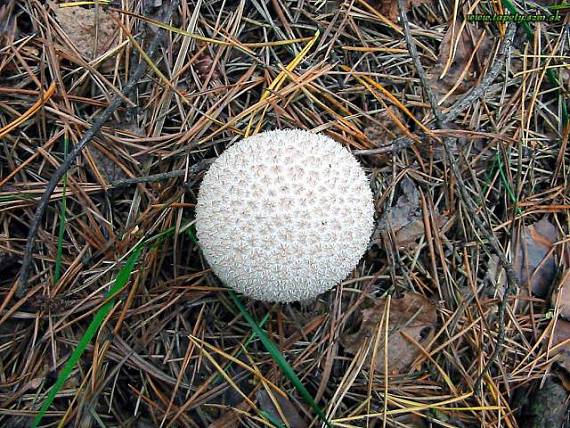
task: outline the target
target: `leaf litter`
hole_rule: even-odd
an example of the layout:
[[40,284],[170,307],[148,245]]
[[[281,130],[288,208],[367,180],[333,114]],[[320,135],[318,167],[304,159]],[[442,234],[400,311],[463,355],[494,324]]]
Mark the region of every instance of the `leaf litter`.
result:
[[[212,42],[203,43],[216,65],[225,88],[204,87],[203,74],[212,63],[195,56],[201,44],[179,55],[182,37],[170,30],[155,65],[188,93],[191,104],[181,103],[180,94],[162,98],[162,83],[150,73],[140,83],[132,101],[141,108],[142,142],[106,134],[89,146],[121,151],[106,160],[136,173],[143,152],[148,158],[144,172],[152,175],[213,159],[242,134],[243,112],[255,107],[269,84],[307,43],[280,44],[289,39],[310,36],[320,28],[327,28],[301,66],[289,72],[282,90],[274,94],[258,129],[273,125],[321,130],[349,144],[354,140],[341,119],[345,117],[358,128],[380,119],[378,100],[372,86],[364,91],[355,74],[370,76],[423,120],[431,114],[417,84],[417,74],[407,53],[392,53],[405,47],[404,38],[376,14],[362,13],[362,2],[324,2],[334,6],[324,14],[318,2],[306,2],[302,12],[289,2],[231,2],[202,3],[195,11],[183,1],[171,25],[217,40],[267,44],[251,53]],[[438,316],[447,327],[430,350],[433,361],[424,362],[422,377],[412,373],[387,380],[361,369],[348,387],[344,381],[351,359],[338,352],[335,339],[346,331],[344,308],[357,308],[368,289],[392,290],[400,272],[389,272],[391,248],[378,247],[354,272],[347,285],[321,297],[313,314],[323,317],[323,327],[309,333],[298,327],[293,314],[281,307],[251,303],[252,312],[272,311],[267,329],[278,339],[291,330],[299,339],[279,341],[280,349],[312,391],[318,391],[321,406],[338,406],[334,418],[360,418],[349,424],[363,425],[369,411],[382,412],[384,383],[390,396],[406,400],[405,404],[388,402],[387,425],[418,425],[398,411],[420,415],[427,423],[469,427],[522,424],[513,392],[531,393],[551,371],[542,354],[534,350],[546,327],[555,323],[545,315],[546,299],[529,299],[525,308],[509,298],[504,340],[499,357],[491,361],[496,342],[493,308],[497,299],[484,293],[480,269],[487,245],[474,239],[465,244],[465,232],[474,237],[448,182],[449,166],[417,144],[390,151],[377,167],[370,162],[374,154],[358,153],[378,188],[376,203],[381,201],[382,179],[409,169],[422,176],[422,187],[437,204],[439,211],[454,218],[454,227],[445,232],[453,249],[432,261],[427,246],[399,257],[401,269],[425,296],[437,295],[436,278],[445,278],[454,292],[472,281],[474,299],[457,310],[454,302],[442,301]],[[173,426],[231,426],[257,426],[253,409],[237,404],[231,411],[216,398],[221,384],[207,381],[216,368],[204,363],[200,349],[184,346],[183,336],[190,331],[227,352],[239,349],[251,327],[226,305],[225,292],[216,289],[195,245],[184,234],[145,254],[140,270],[133,272],[134,295],[122,301],[107,322],[130,348],[111,346],[108,354],[86,355],[80,367],[96,362],[104,368],[133,348],[138,359],[157,362],[133,378],[131,367],[119,367],[115,381],[99,369],[101,385],[90,383],[81,369],[77,373],[79,384],[66,385],[47,422],[79,427],[87,393],[91,419],[122,427],[132,423],[153,427],[165,418]],[[45,392],[50,382],[7,405],[7,398],[61,366],[87,326],[93,305],[90,295],[111,280],[116,253],[100,254],[98,240],[90,238],[101,222],[107,222],[125,237],[120,246],[126,250],[140,235],[177,228],[193,218],[192,210],[164,206],[172,200],[193,204],[200,180],[193,176],[182,201],[178,186],[132,185],[106,209],[104,193],[88,193],[66,208],[69,225],[65,246],[86,252],[90,265],[66,264],[66,284],[53,296],[48,281],[57,215],[44,216],[35,252],[35,282],[50,299],[80,303],[74,311],[58,309],[56,329],[42,319],[51,315],[29,298],[18,310],[9,294],[15,279],[0,272],[6,321],[2,325],[2,407],[12,413],[0,416],[0,425],[9,426],[13,416],[35,413]],[[78,66],[69,33],[66,37],[54,11],[46,14],[42,1],[10,0],[3,38],[7,40],[3,58],[7,72],[2,95],[2,122],[9,123],[30,106],[56,74],[61,93],[51,99],[39,120],[31,120],[6,138],[9,149],[0,154],[3,174],[26,161],[26,168],[2,188],[2,198],[40,195],[55,168],[49,162],[59,158],[58,145],[46,146],[46,138],[63,131],[76,142],[90,121],[126,82],[135,54],[117,56],[117,71],[103,71],[104,80]],[[554,206],[568,206],[567,194],[552,192],[552,188],[567,184],[567,167],[560,139],[560,102],[543,82],[544,67],[560,66],[562,44],[524,43],[507,61],[525,61],[524,74],[505,66],[498,82],[485,95],[485,111],[468,110],[456,125],[463,131],[480,133],[484,150],[494,150],[499,139],[529,135],[541,145],[537,156],[524,145],[519,153],[521,197],[550,210],[549,219],[568,233],[567,214]],[[412,9],[413,37],[422,43],[418,54],[425,65],[433,58],[453,12],[445,1]],[[522,221],[533,223],[541,218],[530,205],[521,206],[525,216],[514,218],[500,200],[488,200],[489,225],[514,257],[517,243],[509,236]],[[13,232],[15,224],[28,225],[35,207],[0,198],[2,224],[13,255],[23,254],[25,239]],[[272,381],[292,393],[291,401],[305,417],[308,412],[257,340],[247,346],[255,366]],[[490,363],[489,375],[480,391],[466,398],[458,397],[434,368],[438,363],[462,393],[471,392],[474,378]],[[485,162],[479,162],[471,150],[462,166],[469,192],[476,192],[471,179],[487,176]],[[439,77],[448,59],[461,71],[470,57],[459,52],[460,30],[443,42],[442,50],[459,39],[455,54],[441,52]],[[441,80],[449,89],[458,81],[469,89],[482,75],[475,60],[474,70],[450,79],[450,70]],[[421,205],[411,192],[407,210],[404,197],[400,212],[409,213],[412,221],[421,220]],[[355,71],[340,78],[339,68],[318,61],[322,52]],[[428,407],[451,398],[453,410],[413,410],[412,400]],[[92,175],[74,172],[74,194],[93,183]],[[556,42],[563,26],[540,26],[540,36]],[[126,10],[145,16],[151,2],[123,2]],[[537,106],[529,111],[519,82],[525,78]],[[144,21],[134,17],[127,22],[134,35],[145,34]],[[494,52],[483,50],[482,40],[476,54],[487,69]],[[180,388],[160,379],[179,372]],[[103,178],[112,179],[116,171],[97,164]],[[562,318],[557,321],[555,340],[565,338]],[[246,376],[239,387],[248,393],[255,379]],[[149,195],[134,205],[129,200],[143,189]],[[476,143],[465,137],[466,145],[458,140],[457,152]],[[82,59],[93,59],[93,46],[88,45]],[[362,139],[362,149],[375,149],[373,142]],[[521,362],[525,372],[510,374]],[[274,20],[271,12],[281,9],[282,17]],[[320,107],[330,102],[335,115]],[[502,278],[499,266],[495,271],[499,288]],[[485,5],[475,5],[474,13],[484,12]],[[389,313],[395,318],[396,305],[394,300]],[[403,122],[416,132],[408,116]],[[68,409],[61,422],[57,412]],[[397,208],[401,186],[393,202]],[[458,420],[443,419],[448,412]],[[507,149],[517,156],[515,144]],[[23,418],[13,426],[26,426]],[[164,123],[156,122],[167,111]]]
[[[417,345],[412,342],[408,337],[423,346],[433,337],[437,320],[436,306],[427,298],[419,294],[409,293],[398,299],[391,299],[389,307],[388,338],[387,336],[388,349],[387,354],[388,372],[392,374],[404,373],[421,352]],[[379,334],[375,356],[375,366],[377,371],[383,373],[385,352],[384,347],[385,339],[385,326],[380,325],[387,308],[387,298],[377,300],[373,307],[362,311],[362,321],[358,331],[354,334],[345,336],[343,343],[348,354],[355,354],[367,343],[374,342],[377,334]],[[368,357],[372,356],[374,352],[370,350]]]
[[52,2],[48,3],[54,14],[57,21],[66,35],[80,54],[85,58],[89,60],[99,57],[117,45],[118,26],[112,18],[112,13],[106,11],[101,8],[92,8],[88,9],[80,7],[62,7]]
[[[558,233],[555,226],[544,216],[539,222],[522,227],[519,239],[515,243],[513,249],[513,269],[521,287],[519,291],[519,296],[526,295],[529,288],[533,296],[546,297],[550,293],[558,270],[553,249],[554,245],[558,238]],[[497,289],[498,295],[502,298],[506,285],[506,272],[500,265],[497,256],[491,256],[487,268],[485,279],[489,286]]]
[[544,216],[540,221],[522,228],[520,239],[516,243],[514,251],[513,267],[520,283],[523,288],[528,283],[531,291],[534,295],[542,297],[547,296],[551,288],[557,272],[557,268],[553,250],[554,245],[558,238],[558,233],[556,227]]
[[458,20],[450,25],[441,42],[437,63],[428,71],[428,79],[440,104],[443,100],[453,101],[459,96],[463,94],[473,87],[484,69],[491,55],[492,40],[485,31],[473,24]]
[[[397,0],[368,0],[367,2],[376,9],[383,15],[391,21],[396,22],[399,15],[398,4]],[[414,7],[422,5],[422,4],[431,3],[431,0],[404,0],[405,9],[407,13]]]
[[[388,209],[388,210],[383,216],[379,223],[380,230],[385,233],[393,231],[396,243],[401,249],[409,246],[416,242],[420,237],[425,236],[424,222],[420,205],[420,194],[416,186],[412,180],[406,177],[400,182],[400,187],[402,194],[397,200],[396,204]],[[433,215],[435,225],[441,229],[448,219],[436,211]]]

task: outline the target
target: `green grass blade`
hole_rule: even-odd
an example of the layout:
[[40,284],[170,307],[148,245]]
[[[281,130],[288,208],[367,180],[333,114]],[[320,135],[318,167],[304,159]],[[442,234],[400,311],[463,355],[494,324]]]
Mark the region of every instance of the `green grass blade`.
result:
[[[59,227],[57,247],[57,251],[55,263],[54,276],[54,282],[57,283],[61,277],[62,258],[63,252],[63,241],[65,232],[66,218],[66,199],[67,177],[67,173],[65,173],[62,180],[63,182],[63,191],[60,214],[59,219]],[[67,157],[68,151],[68,139],[64,137],[64,161]]]
[[515,194],[513,189],[506,175],[505,167],[504,166],[499,152],[497,150],[496,155],[496,160],[498,164],[499,171],[502,182],[512,203],[515,205],[517,214],[522,214],[522,210],[516,206],[518,203],[518,199]]
[[107,302],[98,310],[71,356],[59,373],[56,381],[50,390],[32,424],[32,428],[37,428],[41,421],[54,400],[57,394],[63,386],[85,350],[99,329],[102,323],[114,305],[114,297],[125,287],[142,251],[143,246],[141,245],[134,249],[133,253],[129,257],[126,263],[119,272],[115,280],[114,284],[106,295]]
[[280,368],[284,375],[288,378],[304,400],[316,413],[321,420],[329,427],[331,426],[323,411],[315,401],[313,397],[305,387],[293,369],[289,364],[278,348],[265,332],[258,324],[244,306],[235,292],[229,289],[229,294],[232,300],[248,323],[253,331],[258,337],[267,351]]

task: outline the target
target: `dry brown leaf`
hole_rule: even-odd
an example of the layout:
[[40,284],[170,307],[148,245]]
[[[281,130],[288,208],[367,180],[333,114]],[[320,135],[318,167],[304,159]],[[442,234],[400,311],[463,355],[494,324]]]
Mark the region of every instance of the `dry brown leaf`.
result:
[[[296,408],[289,399],[277,393],[273,395],[279,406],[282,413],[286,419],[286,425],[292,428],[302,428],[307,426],[307,424],[303,419]],[[268,393],[264,390],[259,390],[256,394],[260,409],[265,411],[276,419],[284,423],[279,412]]]
[[558,232],[554,225],[545,217],[536,223],[523,228],[520,238],[516,244],[514,251],[513,267],[521,285],[524,288],[530,280],[530,289],[534,295],[542,297],[547,295],[551,287],[556,274],[557,269],[555,259],[551,250],[558,237]]
[[[400,182],[400,188],[403,194],[398,199],[395,205],[388,210],[383,216],[379,224],[380,230],[385,232],[391,229],[394,233],[396,242],[399,247],[406,247],[416,242],[416,240],[425,235],[424,224],[421,209],[419,203],[419,192],[412,180],[406,177]],[[438,228],[442,227],[448,219],[436,212],[433,216],[436,224]]]
[[[118,152],[106,146],[95,143],[90,145],[87,151],[92,159],[89,159],[90,166],[95,176],[99,177],[99,175],[104,178],[108,183],[129,178],[129,174],[120,166],[120,156]],[[110,122],[109,126],[113,128],[117,131],[116,135],[120,138],[126,135],[129,139],[135,136],[144,137],[146,132],[134,123],[124,122],[125,123]],[[138,160],[141,161],[145,158],[138,156]],[[128,145],[123,147],[128,150]]]
[[[441,42],[438,61],[428,74],[431,85],[439,100],[443,97],[459,82],[459,84],[448,99],[451,101],[456,97],[463,94],[471,88],[485,67],[486,62],[491,54],[492,40],[484,31],[473,24],[467,22],[462,30],[462,22],[458,20],[455,24],[449,27]],[[473,59],[461,80],[459,79],[473,54]],[[442,76],[449,59],[451,62],[446,74]],[[480,38],[482,39],[477,49],[476,48]]]
[[[421,352],[418,347],[405,337],[407,335],[420,344],[425,345],[433,335],[437,320],[436,307],[431,301],[422,295],[409,293],[398,299],[392,299],[390,303],[388,334],[388,350],[387,355],[389,372],[397,374],[405,371]],[[358,332],[344,338],[343,342],[346,352],[355,355],[364,344],[375,340],[381,320],[386,309],[387,299],[381,299],[371,308],[362,311],[362,322]],[[379,335],[378,346],[376,351],[375,366],[378,372],[384,372],[384,356],[385,328],[383,325]],[[372,348],[367,356],[372,357]]]
[[97,11],[96,8],[68,7],[61,7],[54,3],[50,3],[50,6],[53,11],[58,22],[68,38],[83,57],[90,60],[100,56],[112,48],[117,45],[118,26],[109,14],[101,8]]
[[[383,15],[395,23],[397,20],[399,15],[398,4],[397,0],[367,0],[368,5],[369,4],[377,10]],[[405,7],[406,13],[413,7],[419,6],[427,3],[431,3],[431,0],[404,0]]]

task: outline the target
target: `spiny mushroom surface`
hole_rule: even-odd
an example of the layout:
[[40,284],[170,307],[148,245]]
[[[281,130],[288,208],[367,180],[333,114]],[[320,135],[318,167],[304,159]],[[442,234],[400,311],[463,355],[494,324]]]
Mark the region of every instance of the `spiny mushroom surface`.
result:
[[301,130],[278,130],[261,133],[241,140],[223,152],[210,167],[201,184],[196,209],[196,225],[198,240],[207,261],[217,276],[228,286],[252,298],[275,302],[290,302],[312,298],[334,287],[353,270],[366,250],[374,225],[374,211],[373,198],[368,180],[359,163],[347,149],[329,137]]

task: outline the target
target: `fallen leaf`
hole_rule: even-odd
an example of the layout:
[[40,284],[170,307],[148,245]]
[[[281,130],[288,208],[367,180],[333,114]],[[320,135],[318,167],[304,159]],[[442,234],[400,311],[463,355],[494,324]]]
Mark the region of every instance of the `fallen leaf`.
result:
[[[396,22],[399,16],[398,4],[397,0],[367,0],[368,5],[369,4],[377,10],[383,15],[391,21]],[[405,9],[407,13],[413,7],[419,6],[426,3],[431,3],[431,0],[404,0]]]
[[551,287],[557,271],[556,262],[551,250],[558,237],[558,232],[554,225],[545,217],[534,224],[523,227],[520,238],[516,244],[514,250],[513,268],[522,287],[525,287],[530,281],[530,290],[535,296],[543,297],[547,295]]
[[[450,26],[442,39],[437,64],[427,73],[432,89],[440,101],[457,84],[449,98],[450,102],[456,97],[463,94],[471,88],[485,67],[485,63],[489,58],[492,46],[492,39],[481,29],[472,23],[467,23],[462,28],[462,21],[458,20]],[[473,58],[466,71],[465,68],[473,55]],[[445,69],[450,61],[449,68]],[[465,74],[460,78],[465,69]]]
[[117,45],[118,26],[112,18],[111,14],[102,9],[75,7],[62,7],[54,3],[50,2],[50,6],[54,13],[57,21],[66,35],[81,55],[88,60],[98,57]]
[[[392,299],[390,303],[388,334],[388,348],[387,355],[389,373],[403,373],[420,354],[419,348],[404,336],[408,335],[421,345],[425,345],[433,335],[437,320],[436,307],[431,301],[422,295],[409,293],[398,299]],[[365,342],[370,343],[370,340],[375,340],[381,320],[386,309],[387,299],[381,299],[371,308],[362,311],[362,322],[357,332],[344,338],[343,344],[347,353],[356,354]],[[385,327],[382,326],[376,352],[375,368],[379,372],[384,372],[384,357]],[[370,349],[368,356],[372,356],[374,350]]]
[[557,363],[568,372],[570,372],[570,322],[561,319],[557,320],[552,334],[551,343],[551,349],[557,345],[567,340],[568,342],[552,352],[551,356],[556,358]]
[[[419,192],[412,180],[406,177],[401,181],[400,186],[402,193],[393,207],[389,208],[387,212],[382,217],[379,223],[379,227],[381,231],[386,232],[392,229],[398,248],[406,247],[412,244],[420,237],[425,235],[424,224],[421,210],[419,202]],[[448,219],[436,212],[433,216],[436,226],[439,228],[443,226]]]
[[280,421],[291,428],[302,428],[307,426],[307,424],[303,419],[297,410],[297,408],[292,404],[288,398],[284,397],[277,393],[273,395],[287,421],[284,422],[279,412],[266,390],[259,390],[256,394],[257,400],[259,404],[259,408],[272,416],[276,420]]

